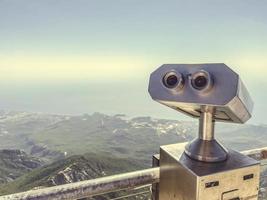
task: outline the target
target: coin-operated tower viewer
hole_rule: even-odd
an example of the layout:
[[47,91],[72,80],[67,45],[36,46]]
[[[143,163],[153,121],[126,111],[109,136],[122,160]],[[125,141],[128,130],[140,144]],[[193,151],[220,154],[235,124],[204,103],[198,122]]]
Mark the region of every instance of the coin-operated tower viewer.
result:
[[214,137],[214,129],[215,121],[220,121],[238,123],[245,123],[251,116],[253,103],[248,92],[238,74],[237,74],[224,64],[165,64],[151,74],[149,86],[149,93],[154,100],[162,104],[193,117],[199,118],[199,133],[198,137],[186,145],[180,144],[161,146],[160,151],[160,172],[159,195],[159,200],[257,200],[259,187],[260,166],[259,162],[240,153],[222,146]]

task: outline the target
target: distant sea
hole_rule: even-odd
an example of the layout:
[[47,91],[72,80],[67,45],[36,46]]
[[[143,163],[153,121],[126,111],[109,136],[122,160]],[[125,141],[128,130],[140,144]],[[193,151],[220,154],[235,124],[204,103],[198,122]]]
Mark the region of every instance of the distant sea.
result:
[[[100,80],[99,82],[85,81],[54,81],[40,82],[36,81],[32,82],[0,83],[0,109],[11,110],[49,113],[64,114],[69,114],[73,115],[87,113],[100,112],[113,115],[118,114],[125,114],[130,117],[139,116],[150,116],[160,118],[183,120],[190,120],[192,119],[183,115],[152,100],[149,95],[147,89],[147,82],[141,81],[125,81],[109,82]],[[256,105],[255,117],[249,123],[266,124],[267,122],[267,117],[265,117],[266,107],[265,101],[261,99]]]
[[173,118],[174,117],[179,117],[176,112],[162,106],[151,99],[147,91],[147,84],[138,82],[131,84],[123,81],[108,83],[84,81],[79,82],[75,81],[69,82],[39,82],[35,82],[22,82],[9,84],[5,83],[0,85],[0,109],[39,112],[63,114],[81,114],[86,113],[101,112],[109,114],[125,114],[131,116],[149,116]]

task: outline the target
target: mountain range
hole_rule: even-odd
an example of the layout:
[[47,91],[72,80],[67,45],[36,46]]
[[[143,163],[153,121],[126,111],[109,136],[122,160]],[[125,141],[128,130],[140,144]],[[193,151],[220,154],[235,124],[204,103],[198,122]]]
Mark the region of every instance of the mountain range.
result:
[[[154,119],[150,117],[139,117],[131,118],[120,114],[112,116],[99,113],[78,115],[78,116],[8,111],[0,111],[0,147],[3,151],[0,151],[0,179],[2,184],[0,187],[0,194],[7,194],[27,190],[38,187],[44,187],[89,179],[142,168],[150,167],[152,155],[158,153],[160,145],[188,141],[192,139],[196,136],[198,129],[198,121],[185,121],[161,119]],[[218,123],[216,127],[216,134],[218,139],[225,145],[238,150],[243,150],[267,146],[267,125],[239,125]],[[8,166],[13,166],[15,170],[7,171]],[[109,199],[110,196],[103,196],[99,199]],[[111,194],[116,197],[118,194]]]

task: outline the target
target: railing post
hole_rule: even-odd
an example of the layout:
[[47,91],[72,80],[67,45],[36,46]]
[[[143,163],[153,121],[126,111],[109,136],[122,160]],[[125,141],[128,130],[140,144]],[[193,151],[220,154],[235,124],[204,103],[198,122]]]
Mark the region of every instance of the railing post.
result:
[[[153,184],[152,185],[152,192],[151,196],[152,200],[159,200],[159,183],[155,183]],[[157,154],[153,156],[152,161],[152,167],[159,167],[160,165],[160,156],[161,155]]]

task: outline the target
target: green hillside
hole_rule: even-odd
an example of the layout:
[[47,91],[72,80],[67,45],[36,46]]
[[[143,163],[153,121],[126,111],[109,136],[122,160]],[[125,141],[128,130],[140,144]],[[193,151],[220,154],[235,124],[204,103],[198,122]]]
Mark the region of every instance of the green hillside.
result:
[[106,155],[96,154],[84,154],[86,155],[72,156],[66,159],[60,160],[46,166],[36,169],[31,172],[24,175],[14,181],[0,186],[0,195],[15,193],[32,189],[38,187],[46,187],[74,182],[91,179],[108,175],[140,169],[143,167],[142,164],[135,160],[130,160],[118,158],[111,158]]
[[0,150],[0,184],[3,183],[10,182],[26,173],[30,172],[30,171],[43,165],[44,163],[39,159],[35,157],[31,156],[20,150],[16,150],[4,149],[5,150]]

